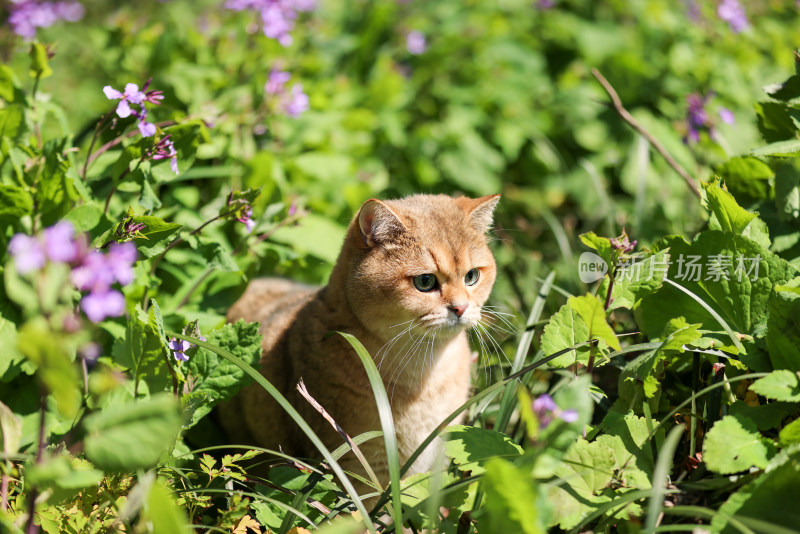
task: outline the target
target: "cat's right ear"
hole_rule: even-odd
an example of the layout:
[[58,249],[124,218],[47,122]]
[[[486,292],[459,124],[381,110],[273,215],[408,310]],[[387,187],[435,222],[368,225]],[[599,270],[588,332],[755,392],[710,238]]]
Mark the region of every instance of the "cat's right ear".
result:
[[359,212],[357,219],[362,241],[365,246],[371,248],[377,245],[386,243],[406,231],[406,227],[395,213],[385,204],[379,200],[375,199],[370,199],[363,204]]

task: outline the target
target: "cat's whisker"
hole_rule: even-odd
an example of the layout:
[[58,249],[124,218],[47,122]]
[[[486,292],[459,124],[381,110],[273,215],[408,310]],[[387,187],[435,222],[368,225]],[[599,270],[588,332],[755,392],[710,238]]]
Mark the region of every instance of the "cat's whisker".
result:
[[383,346],[375,355],[374,359],[378,360],[377,366],[379,370],[386,356],[392,348],[399,340],[404,334],[409,333],[414,326],[413,322],[408,327],[396,335],[386,343]]
[[478,323],[482,324],[484,327],[501,332],[509,336],[516,336],[518,333],[512,329],[507,328],[504,323],[499,323],[495,320],[496,318],[489,316],[491,315],[486,314],[489,321],[482,317],[478,320]]
[[390,405],[393,401],[395,392],[397,385],[395,378],[399,379],[402,375],[409,363],[413,360],[418,348],[427,337],[423,335],[413,341],[414,342],[411,347],[406,353],[401,360],[401,363],[404,362],[401,368],[396,369],[389,381],[393,383],[392,392],[390,399]]

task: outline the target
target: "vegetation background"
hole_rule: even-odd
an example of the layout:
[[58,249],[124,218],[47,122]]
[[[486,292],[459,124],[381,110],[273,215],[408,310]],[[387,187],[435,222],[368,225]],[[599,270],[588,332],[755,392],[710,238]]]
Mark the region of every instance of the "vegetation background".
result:
[[[0,382],[1,490],[0,530],[12,532],[304,532],[390,531],[394,523],[416,532],[675,531],[792,532],[800,523],[793,497],[800,483],[800,299],[800,173],[793,158],[799,153],[798,3],[781,0],[514,1],[143,0],[139,2],[13,0],[0,8]],[[275,274],[322,285],[335,261],[346,226],[363,201],[422,192],[475,195],[503,193],[493,236],[500,273],[492,300],[495,320],[473,336],[479,356],[467,425],[445,433],[447,470],[401,481],[390,421],[381,429],[396,475],[373,511],[366,509],[335,461],[353,445],[319,453],[327,462],[221,450],[211,408],[248,382],[258,357],[259,337],[253,324],[224,325],[224,314],[252,277]],[[726,276],[682,282],[678,255],[731,260]],[[578,256],[591,249],[611,267],[600,283],[582,283]],[[248,474],[250,460],[273,465],[266,480]],[[761,269],[737,275],[737,258],[757,258]],[[610,104],[615,93],[632,119]],[[669,271],[652,273],[669,255]],[[376,403],[387,405],[376,380]]]

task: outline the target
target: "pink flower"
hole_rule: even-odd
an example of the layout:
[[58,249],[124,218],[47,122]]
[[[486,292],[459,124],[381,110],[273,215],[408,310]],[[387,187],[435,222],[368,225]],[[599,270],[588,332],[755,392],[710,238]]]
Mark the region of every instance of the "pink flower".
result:
[[267,94],[276,95],[282,93],[285,85],[289,80],[291,76],[288,72],[274,69],[270,73],[266,84],[265,85],[265,91]]
[[83,297],[81,301],[81,308],[89,319],[93,322],[99,322],[103,320],[107,317],[115,317],[123,314],[125,310],[125,300],[123,296],[119,291],[110,289],[103,291],[94,291]]
[[297,117],[301,114],[309,109],[309,97],[304,93],[302,84],[298,83],[293,85],[289,93],[285,94],[283,100],[282,98],[281,106],[284,112],[291,117]]
[[120,102],[116,110],[117,115],[121,118],[126,118],[131,115],[132,111],[129,104],[131,102],[136,104],[140,104],[144,101],[146,97],[145,93],[139,91],[138,85],[133,83],[126,84],[124,93],[121,92],[108,85],[103,88],[103,92],[109,100],[120,99]]
[[427,48],[427,42],[424,34],[418,31],[411,31],[406,36],[406,46],[409,53],[415,55],[421,54],[425,52]]
[[16,268],[20,274],[25,274],[31,271],[39,269],[44,266],[46,259],[44,249],[36,238],[20,233],[13,236],[9,243],[8,249],[9,253],[13,256]]

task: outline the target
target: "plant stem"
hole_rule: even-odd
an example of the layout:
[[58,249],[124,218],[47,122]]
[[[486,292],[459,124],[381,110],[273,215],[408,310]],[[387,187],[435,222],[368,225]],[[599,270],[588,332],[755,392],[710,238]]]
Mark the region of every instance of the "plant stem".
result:
[[[122,136],[113,139],[102,146],[94,153],[90,153],[85,164],[85,168],[105,152],[123,142],[127,138],[133,137],[141,133],[135,129],[134,130]],[[155,124],[156,127],[161,128],[172,126],[177,124],[177,122],[173,120],[163,121]],[[185,120],[189,120],[188,116]]]
[[89,165],[97,156],[92,154],[92,151],[99,136],[105,128],[109,119],[115,112],[114,108],[104,115],[95,130],[87,152],[87,158],[84,164],[81,175],[84,180],[86,180]]
[[689,174],[672,156],[656,138],[649,132],[626,110],[621,101],[618,94],[610,83],[597,69],[593,68],[591,71],[593,75],[603,87],[611,99],[613,106],[619,115],[630,125],[650,142],[659,153],[667,162],[684,180],[694,195],[700,198],[701,196],[700,190],[696,182]]
[[[47,393],[46,389],[42,385],[40,396],[40,421],[38,435],[38,442],[37,453],[35,459],[35,464],[37,465],[42,463],[45,447],[46,449],[46,423]],[[39,495],[38,488],[34,487],[30,492],[28,496],[28,519],[25,532],[28,534],[35,534],[39,532],[39,526],[35,525],[34,521],[35,515],[36,501]]]

